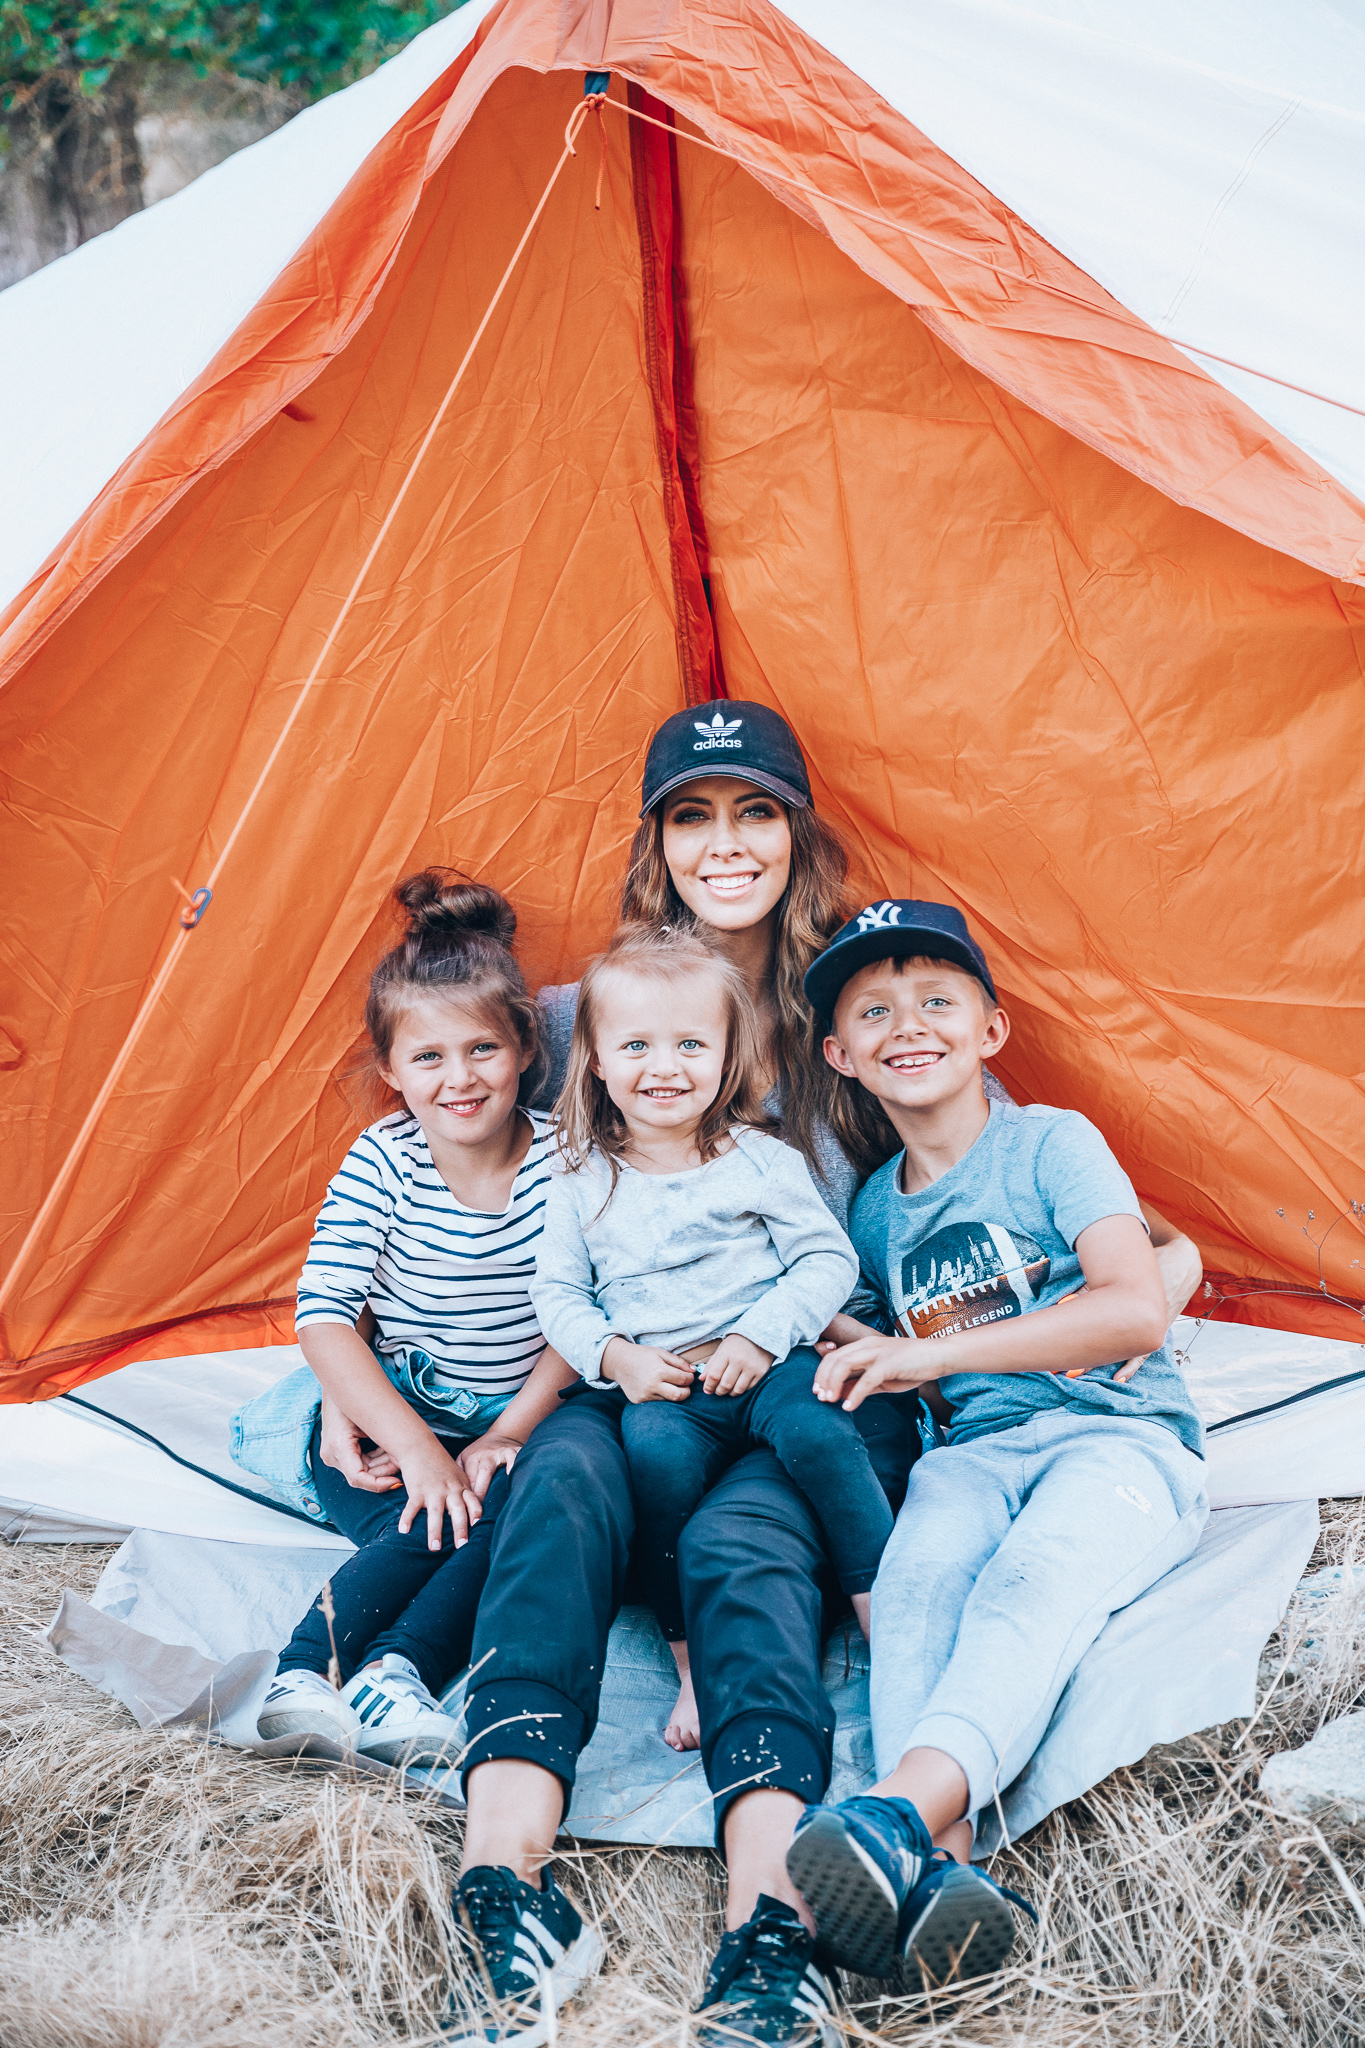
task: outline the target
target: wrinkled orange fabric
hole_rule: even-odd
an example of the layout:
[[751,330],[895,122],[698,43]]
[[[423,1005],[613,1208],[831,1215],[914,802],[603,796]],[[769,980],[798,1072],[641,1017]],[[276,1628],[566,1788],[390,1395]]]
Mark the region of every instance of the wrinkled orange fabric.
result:
[[[553,164],[586,67],[624,70],[750,162],[796,168],[830,195],[817,226],[790,192],[680,142],[682,245],[710,572],[729,691],[781,707],[806,745],[822,808],[846,829],[865,885],[959,901],[990,951],[1016,1031],[1000,1068],[1020,1096],[1086,1108],[1148,1196],[1192,1231],[1213,1269],[1304,1289],[1275,1303],[1280,1321],[1308,1328],[1319,1290],[1361,1296],[1362,1094],[1359,714],[1365,599],[1355,585],[1365,517],[1350,496],[1124,312],[769,8],[691,5],[656,39],[657,9],[510,3],[372,157],[291,267],[10,613],[0,725],[9,796],[2,853],[12,888],[4,1022],[5,1268],[106,1072],[175,929],[174,874],[194,888],[241,807]],[[394,877],[433,858],[488,876],[514,897],[531,980],[567,977],[608,929],[649,730],[682,700],[668,535],[641,329],[641,280],[625,114],[612,110],[602,212],[594,212],[595,139],[565,174],[473,368],[5,1321],[8,1398],[32,1398],[134,1358],[277,1340],[314,1212],[355,1122],[339,1092]],[[841,202],[913,221],[948,251],[841,214]]]

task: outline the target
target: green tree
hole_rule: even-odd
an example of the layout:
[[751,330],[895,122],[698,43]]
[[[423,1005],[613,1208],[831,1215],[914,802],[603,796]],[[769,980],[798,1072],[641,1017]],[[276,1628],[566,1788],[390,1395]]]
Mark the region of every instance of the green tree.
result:
[[98,98],[123,66],[186,61],[202,73],[219,67],[259,81],[300,88],[308,99],[323,96],[373,69],[422,29],[451,11],[458,0],[421,0],[414,6],[390,4],[390,0],[337,0],[331,5],[307,4],[307,0],[277,0],[277,4],[214,7],[201,0],[102,0],[102,4],[15,4],[15,0],[0,0],[0,88],[6,112],[33,100],[35,90],[55,74],[86,99]]
[[40,0],[38,5],[0,0],[0,161],[7,187],[0,190],[0,286],[138,211],[143,203],[143,166],[137,124],[148,103],[182,94],[181,80],[239,81],[238,94],[272,94],[278,119],[368,73],[462,0],[420,0],[406,5],[387,0],[334,0],[320,5],[301,0],[255,0],[247,6],[214,5],[208,0]]

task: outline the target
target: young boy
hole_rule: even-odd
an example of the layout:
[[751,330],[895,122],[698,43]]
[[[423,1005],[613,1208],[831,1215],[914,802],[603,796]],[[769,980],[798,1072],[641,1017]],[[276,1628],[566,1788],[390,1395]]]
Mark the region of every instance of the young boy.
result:
[[[979,1974],[1004,1962],[1015,1932],[1008,1896],[967,1861],[974,1819],[1026,1766],[1072,1673],[1107,1619],[1192,1553],[1207,1515],[1201,1425],[1166,1340],[1167,1312],[1159,1273],[1131,1184],[1093,1125],[1075,1112],[986,1101],[980,1072],[1009,1036],[986,961],[959,913],[944,905],[901,900],[872,906],[843,928],[806,975],[807,996],[829,1028],[824,1054],[844,1080],[879,1104],[905,1149],[872,1176],[855,1201],[849,1229],[863,1269],[851,1313],[874,1329],[829,1351],[816,1379],[819,1394],[852,1410],[872,1393],[939,1386],[948,1442],[921,1457],[873,1589],[872,1723],[879,1782],[869,1795],[804,1813],[787,1864],[833,1957],[858,1971],[888,1975],[901,1957],[917,1961],[928,1982]],[[1149,1354],[1134,1378],[1117,1377],[1133,1353]]]

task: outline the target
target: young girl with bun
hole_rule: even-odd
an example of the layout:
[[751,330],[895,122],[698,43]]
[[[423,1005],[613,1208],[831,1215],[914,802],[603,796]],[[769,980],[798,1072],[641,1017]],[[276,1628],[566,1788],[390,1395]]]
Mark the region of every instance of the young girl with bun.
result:
[[638,1551],[646,1589],[679,1668],[680,1697],[665,1737],[676,1749],[698,1746],[677,1556],[681,1531],[721,1471],[757,1443],[772,1449],[820,1516],[840,1585],[866,1625],[871,1586],[892,1525],[891,1510],[852,1417],[818,1402],[812,1388],[819,1357],[812,1348],[853,1290],[858,1266],[849,1241],[817,1191],[802,1155],[778,1139],[764,1106],[757,1031],[741,976],[694,935],[627,926],[583,977],[560,1116],[560,1161],[551,1183],[532,1299],[547,1338],[590,1386],[614,1390],[638,1514]]
[[[314,1605],[287,1644],[258,1723],[261,1738],[321,1734],[389,1763],[453,1762],[457,1725],[437,1705],[441,1688],[466,1661],[495,1518],[518,1450],[574,1375],[545,1344],[529,1294],[549,1179],[547,1120],[522,1104],[541,1078],[537,1015],[511,951],[516,916],[500,893],[434,867],[400,881],[394,893],[407,918],[406,936],[375,968],[364,1016],[373,1071],[402,1104],[359,1136],[331,1180],[298,1285],[297,1333],[311,1374],[294,1375],[315,1412],[319,1387],[341,1407],[367,1444],[348,1478],[322,1459],[315,1413],[300,1478],[324,1515],[359,1547],[330,1580],[331,1615]],[[270,1415],[243,1411],[234,1455],[259,1471],[282,1434],[276,1389]],[[342,1689],[328,1681],[334,1658]]]

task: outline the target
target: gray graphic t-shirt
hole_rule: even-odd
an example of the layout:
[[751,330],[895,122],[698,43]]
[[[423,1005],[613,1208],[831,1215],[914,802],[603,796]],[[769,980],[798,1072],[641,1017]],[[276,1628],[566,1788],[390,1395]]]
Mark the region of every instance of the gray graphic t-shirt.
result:
[[[991,1102],[988,1123],[973,1147],[940,1179],[912,1196],[901,1192],[902,1153],[873,1175],[854,1201],[849,1228],[861,1267],[859,1287],[847,1311],[881,1328],[927,1340],[1024,1315],[1062,1301],[1085,1285],[1075,1241],[1088,1226],[1112,1214],[1142,1215],[1131,1184],[1096,1128],[1078,1112]],[[1202,1457],[1203,1431],[1168,1340],[1126,1385],[1113,1383],[1122,1359],[1069,1380],[1064,1374],[959,1374],[939,1382],[953,1413],[950,1444],[1020,1425],[1040,1410],[1072,1405],[1080,1412],[1106,1412],[1160,1423]]]

